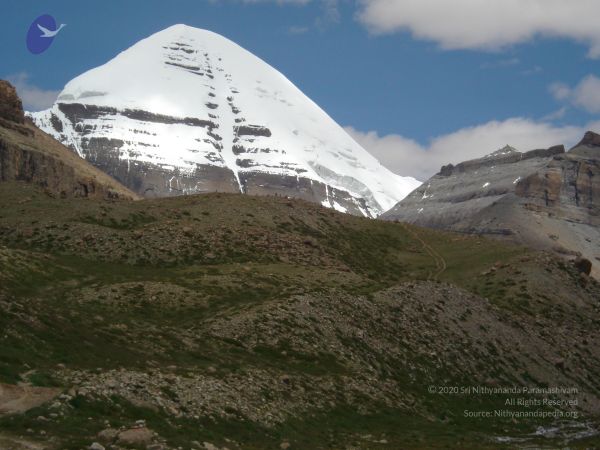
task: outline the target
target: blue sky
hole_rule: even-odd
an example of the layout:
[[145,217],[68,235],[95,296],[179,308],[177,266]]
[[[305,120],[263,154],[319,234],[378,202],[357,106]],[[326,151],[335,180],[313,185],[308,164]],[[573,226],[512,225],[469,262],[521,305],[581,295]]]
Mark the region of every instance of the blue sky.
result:
[[[28,108],[42,109],[71,78],[108,60],[137,41],[172,24],[181,23],[208,29],[230,38],[280,70],[388,167],[401,174],[424,178],[435,172],[440,165],[488,153],[508,143],[522,150],[560,143],[573,144],[585,129],[597,127],[600,102],[600,35],[595,18],[600,17],[600,2],[584,0],[526,0],[545,5],[527,12],[523,0],[487,0],[485,8],[472,8],[472,1],[418,0],[182,0],[169,2],[150,0],[90,2],[75,1],[5,0],[3,7],[3,26],[0,30],[0,77],[10,79],[17,85]],[[24,37],[31,22],[44,12],[67,24],[48,51],[38,56],[28,53]]]

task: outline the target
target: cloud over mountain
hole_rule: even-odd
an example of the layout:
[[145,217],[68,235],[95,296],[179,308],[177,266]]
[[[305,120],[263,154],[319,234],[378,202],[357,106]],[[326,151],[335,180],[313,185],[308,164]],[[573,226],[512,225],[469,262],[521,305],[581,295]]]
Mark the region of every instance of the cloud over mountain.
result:
[[593,75],[588,75],[581,80],[576,86],[571,87],[563,83],[553,83],[550,87],[550,91],[557,100],[567,101],[580,108],[592,113],[596,113],[600,112],[600,78]]
[[600,123],[590,123],[586,127],[570,126],[554,126],[545,122],[538,122],[523,118],[512,118],[502,121],[492,121],[471,127],[467,127],[451,133],[432,138],[426,146],[398,134],[380,135],[375,131],[363,132],[347,126],[346,131],[365,149],[370,152],[385,166],[397,174],[413,176],[420,180],[427,179],[439,170],[442,165],[459,162],[480,157],[509,144],[521,151],[547,147],[558,144],[573,145],[587,129],[600,130]]
[[566,38],[582,42],[589,46],[589,57],[600,58],[600,28],[597,24],[597,18],[600,13],[600,3],[594,0],[455,0],[450,2],[446,0],[361,0],[357,17],[372,33],[381,34],[409,31],[414,38],[436,42],[444,49],[461,49],[496,50],[504,47],[529,41],[539,36]]

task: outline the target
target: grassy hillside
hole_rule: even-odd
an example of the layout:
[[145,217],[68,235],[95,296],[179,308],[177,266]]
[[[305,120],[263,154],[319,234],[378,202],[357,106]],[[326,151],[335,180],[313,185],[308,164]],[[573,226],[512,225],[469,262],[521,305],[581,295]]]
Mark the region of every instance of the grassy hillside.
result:
[[[99,431],[132,427],[138,419],[157,434],[151,441],[166,448],[201,448],[204,442],[231,449],[296,448],[509,448],[518,442],[497,437],[525,438],[529,444],[562,442],[564,436],[581,431],[580,424],[595,423],[600,407],[600,340],[598,336],[600,287],[566,263],[549,255],[498,242],[344,215],[304,202],[281,198],[215,194],[134,202],[51,198],[27,184],[0,183],[0,383],[59,388],[63,395],[24,413],[3,415],[0,393],[0,445],[5,438],[18,449],[17,439],[40,443],[41,448],[80,449],[100,440]],[[578,393],[560,398],[578,400],[576,420],[562,421],[558,438],[531,435],[539,425],[552,426],[551,419],[488,419],[464,417],[464,410],[493,410],[503,407],[507,395],[467,395],[437,391],[438,387],[476,386],[577,387]],[[598,439],[582,434],[570,444],[573,448],[600,445]],[[117,437],[105,439],[107,448],[146,448],[146,443],[115,443]]]

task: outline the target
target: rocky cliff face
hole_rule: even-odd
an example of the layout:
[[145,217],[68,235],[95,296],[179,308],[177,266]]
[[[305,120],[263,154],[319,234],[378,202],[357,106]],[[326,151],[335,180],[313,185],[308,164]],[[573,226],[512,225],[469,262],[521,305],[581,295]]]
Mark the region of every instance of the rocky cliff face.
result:
[[567,255],[580,254],[595,263],[593,273],[600,275],[597,267],[600,263],[600,135],[589,131],[578,145],[567,152],[560,146],[521,153],[510,147],[506,147],[485,157],[455,165],[445,166],[433,177],[382,216],[384,219],[405,221],[424,226],[463,232],[496,235],[545,249],[549,248]]
[[14,88],[10,83],[0,80],[0,182],[21,181],[33,183],[46,189],[49,194],[64,197],[138,198],[135,194],[127,189],[74,154],[67,148],[24,120],[23,108]]
[[376,216],[391,207],[421,183],[411,178],[397,176],[386,169],[358,144],[320,108],[274,68],[234,43],[217,34],[183,25],[176,25],[140,41],[105,64],[81,75],[68,83],[51,109],[30,115],[36,124],[84,158],[142,196],[158,197],[207,192],[238,192],[257,195],[282,195],[301,198],[356,215]]
[[21,100],[18,96],[14,87],[6,81],[0,79],[0,120],[20,124],[24,124],[24,114]]
[[598,135],[589,134],[575,147],[567,153],[554,156],[543,169],[526,177],[516,184],[515,194],[524,199],[528,208],[545,211],[559,217],[596,226],[600,225],[600,145],[597,141]]

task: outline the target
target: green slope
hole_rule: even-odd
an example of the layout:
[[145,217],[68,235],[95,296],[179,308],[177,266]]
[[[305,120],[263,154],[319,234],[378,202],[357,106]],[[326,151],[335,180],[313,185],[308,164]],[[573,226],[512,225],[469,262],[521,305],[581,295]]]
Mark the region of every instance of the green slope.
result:
[[[308,203],[280,198],[216,194],[134,202],[56,199],[23,183],[0,184],[0,382],[64,387],[65,396],[26,413],[0,417],[0,435],[22,436],[52,448],[82,448],[97,440],[96,433],[108,427],[128,426],[143,418],[168,448],[189,447],[194,440],[231,448],[278,448],[287,441],[291,448],[510,448],[493,437],[526,437],[528,443],[555,444],[556,440],[527,436],[540,424],[551,425],[551,419],[465,419],[464,410],[491,410],[501,407],[507,395],[455,395],[429,392],[429,386],[576,386],[581,423],[596,418],[600,401],[599,285],[580,274],[566,261],[505,243],[343,215]],[[588,437],[571,442],[572,447],[591,445]]]

